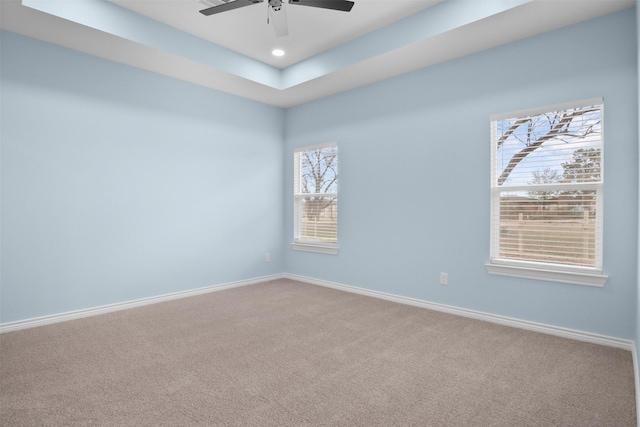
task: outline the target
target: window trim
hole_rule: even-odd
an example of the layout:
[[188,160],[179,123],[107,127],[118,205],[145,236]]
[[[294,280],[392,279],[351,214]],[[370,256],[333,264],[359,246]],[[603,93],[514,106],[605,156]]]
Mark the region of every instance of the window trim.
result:
[[295,241],[291,243],[292,248],[295,250],[319,253],[336,255],[339,251],[337,244],[332,244],[310,243],[302,241]]
[[[511,186],[503,187],[495,185],[496,157],[494,136],[496,132],[492,128],[491,143],[490,204],[491,208],[490,219],[490,261],[485,264],[488,274],[564,283],[598,287],[603,287],[609,277],[602,272],[603,248],[603,232],[596,233],[596,267],[577,266],[511,259],[499,257],[499,243],[495,237],[499,228],[500,216],[494,212],[500,209],[499,195],[501,191],[515,191],[519,188]],[[490,123],[492,127],[500,120],[517,117],[532,116],[553,111],[557,111],[593,105],[601,105],[601,119],[602,127],[604,131],[604,99],[601,97],[585,100],[507,113],[490,115]],[[586,187],[593,187],[596,191],[596,210],[599,214],[597,220],[601,231],[603,224],[603,203],[604,181],[597,183],[582,184]],[[604,170],[604,135],[601,135],[601,166]]]
[[485,264],[488,274],[530,279],[580,285],[598,287],[604,287],[609,276],[596,272],[588,272],[592,269],[582,269],[576,268],[575,271],[569,271],[568,267],[562,266],[564,268],[559,270],[550,269],[551,265],[522,261],[512,264],[504,260],[493,260],[492,262]]
[[[299,215],[297,205],[298,199],[302,197],[298,192],[300,184],[299,180],[301,178],[299,170],[300,165],[295,163],[298,153],[332,147],[338,148],[337,141],[301,147],[294,149],[294,192],[293,196],[294,200],[293,217],[293,241],[291,245],[294,250],[326,254],[337,255],[339,251],[337,235],[335,243],[328,242],[304,240],[299,238]],[[334,193],[326,193],[330,195],[334,194],[337,202],[338,198],[338,190]],[[336,224],[337,227],[337,219]]]

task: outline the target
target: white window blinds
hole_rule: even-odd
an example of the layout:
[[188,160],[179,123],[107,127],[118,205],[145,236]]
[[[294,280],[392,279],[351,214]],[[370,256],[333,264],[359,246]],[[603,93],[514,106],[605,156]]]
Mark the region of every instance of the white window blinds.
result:
[[294,156],[294,243],[302,243],[325,247],[337,245],[338,185],[338,153],[336,143],[303,148],[295,151]]
[[491,263],[523,265],[534,268],[602,272],[603,101],[599,98],[570,104],[491,117],[492,138],[491,183]]

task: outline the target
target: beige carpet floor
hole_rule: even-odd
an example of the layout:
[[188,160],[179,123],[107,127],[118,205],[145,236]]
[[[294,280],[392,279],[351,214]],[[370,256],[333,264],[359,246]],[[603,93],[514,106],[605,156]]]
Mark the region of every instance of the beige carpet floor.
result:
[[636,426],[632,355],[627,351],[531,332],[287,280],[280,280],[0,335],[0,425],[5,426],[453,426]]

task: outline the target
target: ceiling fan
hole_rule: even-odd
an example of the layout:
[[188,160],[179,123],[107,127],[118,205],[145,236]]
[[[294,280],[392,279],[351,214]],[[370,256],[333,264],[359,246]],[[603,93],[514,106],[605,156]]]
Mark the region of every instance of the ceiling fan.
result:
[[[284,0],[268,0],[268,17],[273,21],[276,34],[278,37],[288,35],[288,27],[286,19],[285,9],[282,7]],[[342,0],[288,0],[288,4],[328,9],[340,11],[349,12],[354,5],[354,1]],[[217,0],[220,4],[201,10],[200,13],[207,16],[236,9],[247,6],[264,2],[264,0]],[[205,0],[207,3],[212,4],[212,0]]]

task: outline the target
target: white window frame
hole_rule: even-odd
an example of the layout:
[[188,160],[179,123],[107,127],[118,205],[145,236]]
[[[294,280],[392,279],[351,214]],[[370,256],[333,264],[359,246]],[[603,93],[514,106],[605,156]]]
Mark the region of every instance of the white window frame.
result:
[[[486,265],[488,273],[498,275],[599,287],[603,287],[608,277],[602,272],[603,246],[603,214],[604,166],[604,106],[603,97],[586,100],[508,113],[492,115],[490,119],[491,125],[491,186],[490,261]],[[573,189],[596,190],[596,213],[595,266],[589,267],[511,259],[499,256],[500,252],[500,192],[505,190],[514,191],[539,191],[543,188],[530,185],[524,186],[509,186],[502,187],[497,184],[497,176],[498,172],[496,156],[497,150],[497,122],[503,119],[533,116],[545,113],[583,107],[592,105],[602,105],[601,114],[601,181],[596,183],[564,184],[552,184],[557,190]]]
[[[304,197],[312,196],[315,194],[305,193],[301,192],[302,186],[301,165],[303,152],[332,147],[338,148],[337,141],[328,143],[302,147],[294,150],[294,240],[291,247],[296,250],[320,253],[329,254],[337,254],[339,250],[338,245],[338,235],[335,242],[327,242],[310,240],[306,240],[301,237],[302,216],[301,202]],[[336,188],[336,192],[318,194],[318,195],[335,197],[337,206],[338,200],[338,191]]]

